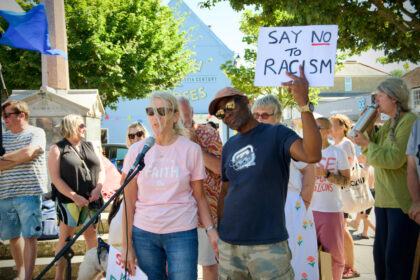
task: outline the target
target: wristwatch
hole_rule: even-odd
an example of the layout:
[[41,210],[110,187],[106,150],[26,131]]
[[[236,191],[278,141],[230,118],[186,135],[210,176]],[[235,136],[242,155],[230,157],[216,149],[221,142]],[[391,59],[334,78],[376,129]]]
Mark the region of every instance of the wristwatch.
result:
[[205,229],[206,234],[209,230],[213,229],[217,228],[215,227],[217,226],[213,225],[208,227]]
[[297,109],[300,113],[307,112],[311,112],[311,114],[314,110],[314,106],[312,102],[308,102],[306,105],[302,106],[298,106]]

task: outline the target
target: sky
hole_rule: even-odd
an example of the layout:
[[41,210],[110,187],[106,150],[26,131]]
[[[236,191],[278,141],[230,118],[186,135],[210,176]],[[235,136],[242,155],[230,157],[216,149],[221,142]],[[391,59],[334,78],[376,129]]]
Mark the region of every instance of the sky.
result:
[[[201,8],[197,5],[201,0],[183,0],[197,15],[206,25],[211,25],[213,31],[226,45],[230,49],[241,56],[243,55],[243,51],[248,45],[242,42],[243,33],[239,30],[240,24],[241,13],[235,12],[230,6],[228,2],[221,2],[216,4],[216,6],[209,9]],[[351,57],[348,59],[357,61],[386,72],[390,72],[397,69],[403,70],[404,63],[395,63],[384,65],[376,62],[377,58],[384,55],[383,52],[376,52],[371,50],[359,56]],[[409,62],[410,70],[420,66],[420,64],[415,65]],[[170,1],[163,0],[163,4]]]

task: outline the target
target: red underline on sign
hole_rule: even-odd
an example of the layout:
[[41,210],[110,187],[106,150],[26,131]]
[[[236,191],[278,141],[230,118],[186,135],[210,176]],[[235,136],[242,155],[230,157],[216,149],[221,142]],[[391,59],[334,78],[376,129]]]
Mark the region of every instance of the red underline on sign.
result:
[[330,45],[330,43],[313,43],[312,46],[316,46],[325,45]]

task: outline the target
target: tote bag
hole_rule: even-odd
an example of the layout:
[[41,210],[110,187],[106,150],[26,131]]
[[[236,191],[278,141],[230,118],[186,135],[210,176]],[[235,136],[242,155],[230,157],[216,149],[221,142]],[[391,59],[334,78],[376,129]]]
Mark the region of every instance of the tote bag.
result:
[[362,168],[356,160],[354,167],[352,169],[352,173],[350,185],[349,187],[342,187],[341,192],[343,204],[342,210],[346,213],[357,213],[365,210],[374,206],[374,199],[369,189],[367,178],[363,175]]

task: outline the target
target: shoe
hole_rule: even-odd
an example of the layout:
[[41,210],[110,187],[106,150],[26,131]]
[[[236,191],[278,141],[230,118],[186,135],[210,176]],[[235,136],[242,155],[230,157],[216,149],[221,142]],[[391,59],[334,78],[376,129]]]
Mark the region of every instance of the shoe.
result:
[[361,234],[360,233],[360,238],[363,239],[370,239],[370,237],[369,236],[365,236]]
[[346,266],[343,272],[342,279],[348,279],[360,277],[360,275],[356,270]]

